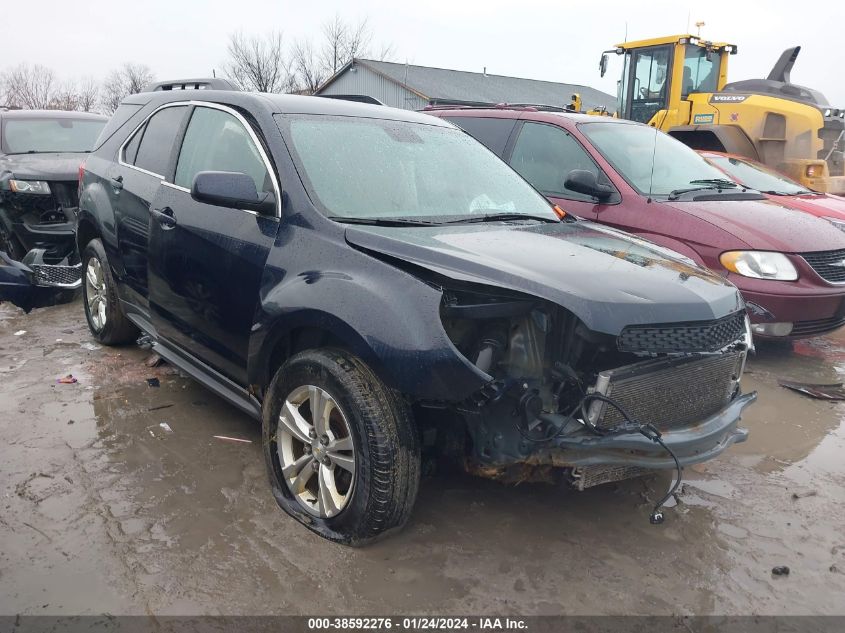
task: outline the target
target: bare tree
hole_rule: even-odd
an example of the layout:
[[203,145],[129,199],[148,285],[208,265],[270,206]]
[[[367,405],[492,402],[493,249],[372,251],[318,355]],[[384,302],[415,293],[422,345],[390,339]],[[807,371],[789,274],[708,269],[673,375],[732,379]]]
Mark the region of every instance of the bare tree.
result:
[[71,111],[77,110],[79,106],[79,96],[76,85],[73,81],[65,81],[55,90],[48,107],[51,109]]
[[77,104],[77,109],[86,112],[90,112],[95,111],[98,103],[100,91],[100,87],[97,81],[92,77],[86,77],[81,80],[78,85],[77,90],[78,99]]
[[372,37],[366,17],[356,25],[347,24],[337,14],[332,19],[324,23],[322,30],[323,36],[323,43],[320,52],[320,60],[323,66],[323,70],[329,75],[333,75],[351,59],[367,54]]
[[290,63],[285,54],[282,31],[273,31],[262,36],[245,36],[241,31],[231,35],[228,48],[229,58],[224,67],[229,77],[245,90],[272,93],[290,91],[295,85]]
[[3,87],[4,100],[6,106],[28,109],[47,109],[56,95],[55,76],[52,70],[38,64],[32,65],[23,63],[4,72],[0,81]]
[[296,43],[293,49],[292,59],[298,82],[302,91],[312,94],[320,87],[327,77],[323,64],[319,57],[315,52],[313,46],[310,41],[304,40]]
[[154,80],[154,75],[148,66],[141,64],[125,63],[122,67],[111,72],[103,83],[101,94],[101,103],[104,111],[110,114],[114,112],[126,96],[142,91],[145,86]]

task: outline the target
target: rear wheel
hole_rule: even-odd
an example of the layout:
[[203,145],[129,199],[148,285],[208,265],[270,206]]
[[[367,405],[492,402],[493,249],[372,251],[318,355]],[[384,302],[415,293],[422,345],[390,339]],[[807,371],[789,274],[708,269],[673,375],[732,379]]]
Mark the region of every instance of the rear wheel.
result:
[[118,297],[116,283],[110,269],[106,255],[100,240],[95,238],[85,247],[82,257],[82,287],[84,308],[89,329],[96,340],[107,345],[115,345],[134,341],[139,336],[139,329],[125,316]]
[[340,350],[324,349],[303,352],[290,359],[278,372],[272,382],[265,400],[263,422],[264,451],[273,493],[282,509],[320,535],[333,541],[353,545],[363,544],[404,525],[410,515],[419,483],[420,455],[418,439],[408,407],[399,394],[389,389],[360,359]]

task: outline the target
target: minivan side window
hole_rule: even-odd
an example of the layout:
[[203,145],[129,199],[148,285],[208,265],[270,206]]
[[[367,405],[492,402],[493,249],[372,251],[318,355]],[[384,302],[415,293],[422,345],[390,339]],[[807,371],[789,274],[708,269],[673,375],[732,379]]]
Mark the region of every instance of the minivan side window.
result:
[[[164,177],[168,168],[175,140],[185,112],[185,106],[178,106],[164,108],[153,115],[146,124],[140,142],[134,162],[135,166],[157,175]],[[128,145],[126,155],[128,160]]]
[[547,195],[578,200],[592,201],[591,196],[566,189],[564,183],[569,172],[573,170],[586,170],[596,174],[597,178],[603,179],[598,167],[576,139],[563,129],[553,125],[530,122],[525,122],[514,147],[510,160],[510,165],[537,189]]
[[272,182],[262,157],[248,132],[237,118],[225,111],[206,107],[197,107],[192,114],[179,155],[174,181],[176,185],[190,189],[196,174],[202,171],[219,171],[240,172],[249,175],[254,181],[258,192],[272,191]]
[[442,117],[446,120],[461,128],[486,146],[500,157],[504,154],[505,148],[510,135],[516,123],[516,119],[472,117]]

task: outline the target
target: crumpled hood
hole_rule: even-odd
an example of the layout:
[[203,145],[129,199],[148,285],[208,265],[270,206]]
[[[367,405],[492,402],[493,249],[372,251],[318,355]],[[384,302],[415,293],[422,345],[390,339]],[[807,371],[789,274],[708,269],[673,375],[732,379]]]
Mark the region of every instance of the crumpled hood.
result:
[[770,200],[680,201],[659,202],[675,209],[706,221],[722,229],[742,242],[735,247],[743,249],[743,244],[751,249],[796,253],[845,249],[845,234],[827,222],[806,213],[801,213]]
[[575,223],[562,223],[521,226],[489,224],[425,227],[386,227],[350,226],[345,230],[348,243],[365,250],[403,260],[453,279],[515,290],[553,302],[570,310],[595,331],[616,335],[627,325],[707,320],[722,317],[744,307],[739,293],[729,282],[701,268],[687,264],[681,256],[672,257],[667,250],[593,223],[580,221]]
[[35,154],[11,154],[0,157],[0,178],[13,178],[25,180],[74,181],[78,179],[79,166],[87,157],[87,153],[37,153]]

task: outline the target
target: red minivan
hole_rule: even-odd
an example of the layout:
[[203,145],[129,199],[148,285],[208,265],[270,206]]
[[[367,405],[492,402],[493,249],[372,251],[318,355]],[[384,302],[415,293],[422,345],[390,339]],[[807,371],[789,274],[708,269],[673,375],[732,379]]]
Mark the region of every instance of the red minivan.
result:
[[680,253],[728,278],[743,292],[755,334],[765,337],[804,338],[827,333],[845,325],[845,234],[825,220],[790,209],[734,182],[687,146],[654,128],[630,121],[558,111],[540,107],[506,105],[493,108],[429,109],[426,113],[451,121],[485,144],[538,189],[567,212],[635,234]]

